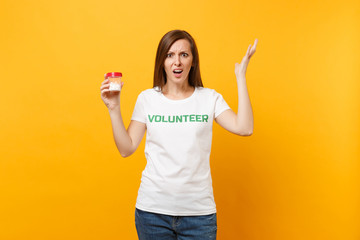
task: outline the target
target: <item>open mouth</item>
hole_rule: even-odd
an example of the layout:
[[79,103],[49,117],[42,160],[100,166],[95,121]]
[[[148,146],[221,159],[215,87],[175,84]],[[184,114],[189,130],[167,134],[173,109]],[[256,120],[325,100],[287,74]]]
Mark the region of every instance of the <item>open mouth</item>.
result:
[[179,70],[173,70],[173,72],[176,78],[177,76],[177,78],[181,77],[183,70],[177,69]]

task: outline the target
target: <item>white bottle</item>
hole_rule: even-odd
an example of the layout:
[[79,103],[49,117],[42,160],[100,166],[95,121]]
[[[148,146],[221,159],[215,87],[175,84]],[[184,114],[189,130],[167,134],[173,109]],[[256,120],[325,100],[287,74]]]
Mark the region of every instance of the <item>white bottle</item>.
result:
[[105,79],[108,79],[110,83],[109,91],[121,91],[121,85],[122,73],[120,72],[110,72],[105,74]]

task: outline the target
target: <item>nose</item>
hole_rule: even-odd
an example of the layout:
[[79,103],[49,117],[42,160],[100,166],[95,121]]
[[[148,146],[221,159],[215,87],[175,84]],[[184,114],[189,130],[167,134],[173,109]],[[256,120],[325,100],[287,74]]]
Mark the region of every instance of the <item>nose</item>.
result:
[[175,62],[173,63],[177,66],[180,66],[181,64],[180,57],[181,56],[177,55],[175,57]]

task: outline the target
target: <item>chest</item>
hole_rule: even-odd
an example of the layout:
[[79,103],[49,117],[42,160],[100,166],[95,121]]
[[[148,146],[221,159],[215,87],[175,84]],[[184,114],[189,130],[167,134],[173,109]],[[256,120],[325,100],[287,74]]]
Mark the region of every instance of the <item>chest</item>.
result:
[[214,110],[210,103],[195,101],[181,104],[163,104],[149,103],[149,104],[145,111],[146,117],[147,134],[160,137],[164,135],[166,136],[181,137],[185,139],[192,137],[200,137],[206,135],[212,129]]

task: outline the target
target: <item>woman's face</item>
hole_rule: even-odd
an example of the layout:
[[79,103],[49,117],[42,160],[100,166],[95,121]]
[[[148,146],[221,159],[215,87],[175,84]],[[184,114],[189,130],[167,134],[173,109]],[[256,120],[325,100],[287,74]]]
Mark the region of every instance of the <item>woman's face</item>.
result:
[[164,67],[167,77],[167,81],[170,81],[174,83],[181,83],[188,82],[188,75],[190,71],[192,65],[193,57],[191,51],[191,47],[189,41],[185,39],[180,39],[173,43],[168,52],[164,63]]

